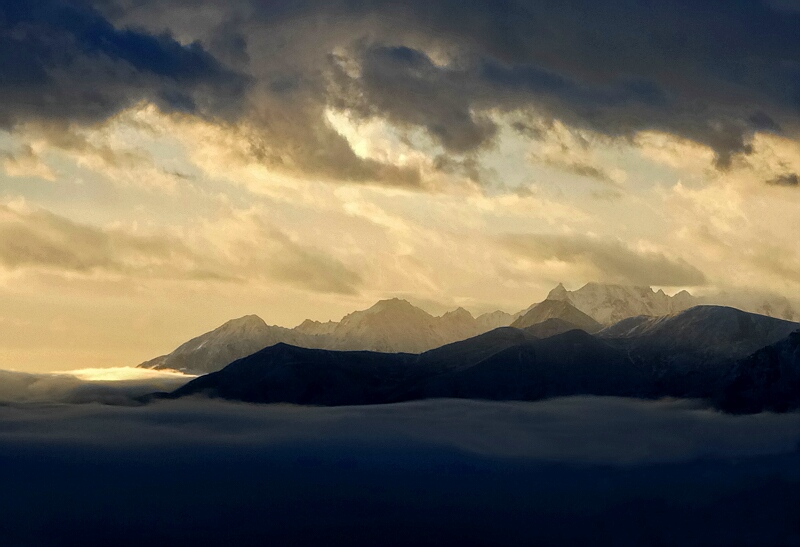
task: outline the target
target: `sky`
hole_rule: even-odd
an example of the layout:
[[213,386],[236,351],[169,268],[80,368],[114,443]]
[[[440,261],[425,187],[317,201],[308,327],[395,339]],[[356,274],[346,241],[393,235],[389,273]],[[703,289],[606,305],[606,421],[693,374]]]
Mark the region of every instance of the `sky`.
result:
[[653,286],[672,292],[763,291],[794,298],[800,293],[800,14],[800,2],[789,0],[617,0],[453,0],[392,2],[373,0],[175,0],[43,0],[0,3],[0,368],[31,372],[129,366],[159,355],[233,317],[256,313],[270,324],[292,327],[307,319],[334,320],[383,298],[403,297],[436,314],[461,305],[474,313],[500,309],[514,313],[541,299],[560,281],[572,290],[590,281]]

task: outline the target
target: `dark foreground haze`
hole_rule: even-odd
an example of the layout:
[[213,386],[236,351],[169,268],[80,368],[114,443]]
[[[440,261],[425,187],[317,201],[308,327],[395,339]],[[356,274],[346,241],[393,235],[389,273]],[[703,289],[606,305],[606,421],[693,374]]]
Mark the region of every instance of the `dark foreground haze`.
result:
[[732,416],[709,410],[692,401],[647,401],[594,397],[574,397],[529,403],[434,400],[393,405],[331,408],[240,404],[189,398],[140,406],[10,403],[0,406],[0,467],[4,479],[0,504],[0,542],[4,545],[75,545],[424,544],[798,545],[800,537],[800,414]]

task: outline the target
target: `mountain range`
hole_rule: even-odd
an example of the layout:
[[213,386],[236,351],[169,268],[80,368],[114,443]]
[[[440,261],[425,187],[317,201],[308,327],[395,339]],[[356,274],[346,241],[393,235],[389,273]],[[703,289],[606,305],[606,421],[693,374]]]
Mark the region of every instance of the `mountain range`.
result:
[[800,324],[720,306],[698,306],[666,317],[629,319],[593,334],[577,328],[540,339],[526,328],[504,327],[418,354],[310,349],[279,343],[238,360],[219,371],[199,377],[170,394],[161,395],[172,399],[195,394],[258,403],[280,402],[321,405],[377,404],[432,398],[459,398],[532,401],[555,396],[588,395],[649,398],[672,397],[704,398],[731,412],[752,412],[764,409],[787,410],[800,406]]
[[[441,346],[473,337],[500,327],[511,326],[528,330],[540,339],[577,328],[593,333],[625,320],[644,316],[661,318],[706,302],[683,291],[671,296],[647,287],[634,287],[590,283],[577,290],[569,292],[561,283],[550,292],[545,300],[515,314],[497,311],[475,317],[462,307],[439,316],[434,316],[404,300],[395,298],[380,301],[368,309],[348,314],[338,322],[320,322],[307,320],[292,329],[270,325],[254,314],[232,320],[214,330],[184,343],[171,353],[138,365],[145,368],[174,369],[196,374],[203,374],[219,370],[233,361],[250,355],[263,348],[280,343],[306,348],[345,351],[369,351],[389,353],[422,353]],[[762,301],[760,307],[786,318],[794,318],[794,311],[788,303]]]

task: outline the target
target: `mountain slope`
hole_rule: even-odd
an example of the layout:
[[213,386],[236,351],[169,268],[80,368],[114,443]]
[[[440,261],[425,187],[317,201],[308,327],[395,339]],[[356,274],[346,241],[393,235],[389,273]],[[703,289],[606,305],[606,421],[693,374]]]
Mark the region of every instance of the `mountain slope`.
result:
[[568,332],[579,328],[578,326],[559,318],[551,318],[541,322],[524,328],[523,331],[539,339],[547,338]]
[[192,339],[180,346],[170,354],[161,356],[141,364],[141,368],[170,369],[202,374],[215,371],[236,360],[251,354],[267,346],[280,342],[287,342],[299,345],[310,345],[312,338],[304,334],[280,327],[267,325],[261,318],[255,315],[250,315],[229,321],[214,330]]
[[451,397],[502,400],[537,400],[543,398],[578,394],[632,396],[652,396],[648,375],[623,352],[579,329],[545,339],[529,341],[506,348],[473,365],[429,376],[408,391],[407,398]]
[[371,352],[348,352],[301,348],[281,343],[264,349],[232,363],[220,371],[195,379],[171,394],[172,398],[198,394],[247,402],[270,403],[281,402],[298,404],[331,405],[374,404],[388,401],[389,394],[405,377],[409,370],[407,366],[416,356],[408,354],[391,354]]
[[737,363],[723,381],[718,402],[719,406],[725,411],[737,413],[749,413],[760,412],[765,410],[783,412],[800,408],[800,331],[795,331],[783,340],[763,348]]
[[366,310],[354,312],[344,317],[337,325],[325,346],[326,348],[344,350],[365,350],[384,352],[402,352],[419,353],[461,339],[479,334],[479,327],[472,315],[462,308],[439,317],[435,317],[404,300],[395,298],[381,301]]
[[[339,322],[320,322],[307,320],[293,329],[267,325],[260,317],[251,315],[230,321],[215,329],[183,344],[170,354],[161,356],[139,365],[144,368],[174,369],[199,374],[217,371],[234,361],[264,348],[281,342],[300,347],[339,350],[420,353],[450,343],[472,337],[485,331],[484,327],[463,307],[435,317],[403,300],[391,299],[378,302],[369,309],[348,314]],[[503,321],[502,315],[496,315],[493,319]]]
[[477,398],[504,400],[535,400],[553,396],[594,395],[649,397],[703,397],[725,402],[726,408],[746,412],[764,408],[780,410],[792,408],[800,402],[799,348],[798,324],[721,307],[701,306],[664,318],[639,318],[608,329],[594,336],[577,329],[540,339],[525,330],[507,327],[419,354],[351,352],[299,348],[280,343],[232,363],[221,371],[198,378],[172,394],[171,398],[200,393],[249,402],[285,402],[328,405],[385,403],[436,397]]
[[547,300],[560,300],[568,302],[576,308],[600,323],[610,325],[627,318],[643,315],[658,316],[676,313],[700,303],[686,291],[682,291],[673,296],[666,295],[662,290],[656,291],[649,287],[641,287],[594,283],[589,283],[575,291],[567,291],[561,283],[549,293]]
[[487,332],[497,328],[510,326],[515,318],[512,314],[498,310],[496,311],[482,314],[475,318],[481,332]]
[[736,360],[744,358],[760,348],[779,341],[798,328],[800,324],[720,306],[697,306],[671,316],[630,318],[599,332],[598,336],[614,346],[625,350],[643,367],[649,368],[664,395],[683,397],[709,397],[719,386],[722,379]]
[[798,323],[746,312],[733,308],[721,306],[696,306],[680,313],[659,317],[645,317],[629,318],[599,332],[599,337],[611,339],[636,339],[639,344],[645,344],[674,352],[689,350],[728,357],[744,357],[760,348],[782,339],[799,327]]
[[535,340],[535,336],[525,331],[511,327],[502,327],[469,339],[453,343],[422,353],[417,360],[417,365],[430,374],[467,368],[480,362],[505,349]]
[[555,300],[547,299],[531,308],[523,315],[515,320],[510,326],[521,329],[541,323],[550,319],[559,319],[588,332],[595,332],[601,329],[601,325],[592,318],[579,310],[568,301],[564,300]]

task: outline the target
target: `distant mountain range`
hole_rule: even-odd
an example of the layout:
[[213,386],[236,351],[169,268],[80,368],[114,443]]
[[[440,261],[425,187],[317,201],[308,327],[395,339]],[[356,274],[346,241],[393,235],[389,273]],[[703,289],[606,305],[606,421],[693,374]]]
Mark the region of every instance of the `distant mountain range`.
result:
[[[264,403],[277,402],[325,405],[377,404],[438,397],[504,400],[536,400],[548,397],[578,395],[629,396],[647,398],[672,397],[698,397],[707,399],[730,412],[753,412],[765,409],[786,410],[800,407],[800,324],[720,306],[699,306],[666,317],[629,319],[591,335],[577,328],[540,339],[527,328],[503,327],[419,354],[311,349],[279,343],[238,360],[219,371],[198,378],[164,397],[175,398],[198,394],[235,400]],[[552,317],[545,321],[564,321]]]
[[[233,361],[247,356],[263,348],[280,343],[306,348],[346,351],[370,351],[390,353],[422,353],[441,346],[473,337],[500,327],[510,326],[526,329],[539,338],[560,334],[576,328],[593,333],[627,319],[643,316],[657,317],[671,315],[705,302],[683,291],[671,296],[647,287],[634,287],[590,283],[575,291],[569,291],[561,284],[552,290],[545,300],[515,314],[497,311],[475,317],[465,309],[459,308],[440,316],[434,316],[404,300],[396,299],[382,300],[367,310],[352,312],[337,322],[320,322],[308,320],[292,329],[269,325],[257,316],[252,315],[232,320],[214,330],[184,343],[174,351],[141,364],[145,368],[174,369],[197,374],[217,371]],[[754,307],[791,320],[796,315],[788,302],[774,300],[751,303]]]

